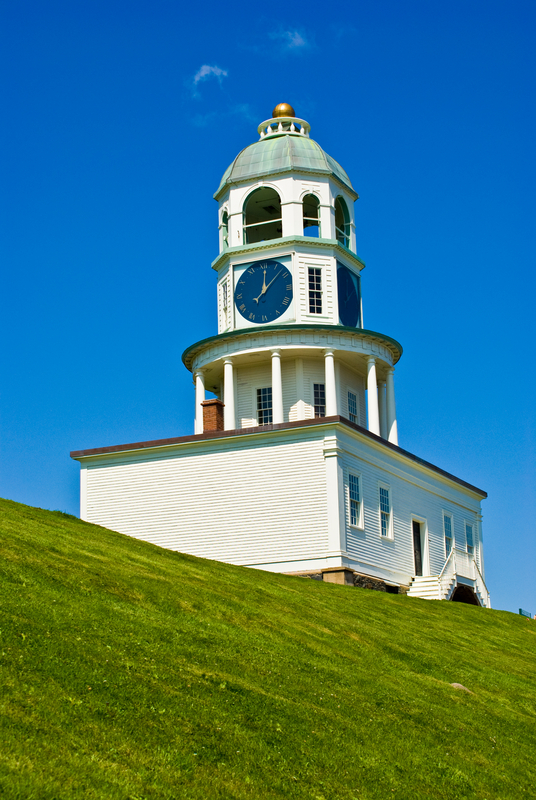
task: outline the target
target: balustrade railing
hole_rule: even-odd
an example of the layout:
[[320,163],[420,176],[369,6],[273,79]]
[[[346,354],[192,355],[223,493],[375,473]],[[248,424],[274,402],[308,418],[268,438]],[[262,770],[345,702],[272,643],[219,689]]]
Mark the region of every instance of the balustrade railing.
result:
[[477,564],[474,556],[458,548],[453,548],[450,553],[439,576],[439,584],[440,600],[446,597],[452,580],[458,575],[474,581],[474,585],[480,596],[485,607],[490,607],[490,596]]
[[294,133],[309,137],[310,125],[306,121],[298,118],[284,117],[286,118],[275,118],[265,121],[258,126],[258,131],[261,139],[267,136],[285,133]]
[[453,580],[455,580],[456,570],[456,560],[455,551],[452,549],[439,576],[439,599],[442,599],[446,598],[448,591]]

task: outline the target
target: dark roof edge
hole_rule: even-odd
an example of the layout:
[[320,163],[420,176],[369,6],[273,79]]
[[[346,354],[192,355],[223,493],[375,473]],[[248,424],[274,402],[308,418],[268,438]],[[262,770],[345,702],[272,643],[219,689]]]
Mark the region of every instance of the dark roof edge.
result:
[[141,442],[75,451],[70,451],[70,457],[76,460],[83,458],[139,450],[158,448],[180,444],[193,443],[255,434],[262,435],[269,432],[337,423],[341,423],[380,444],[396,453],[405,457],[468,489],[484,498],[488,496],[486,492],[421,458],[409,452],[339,415],[277,424],[269,424],[250,428],[221,431],[212,431],[201,434]]

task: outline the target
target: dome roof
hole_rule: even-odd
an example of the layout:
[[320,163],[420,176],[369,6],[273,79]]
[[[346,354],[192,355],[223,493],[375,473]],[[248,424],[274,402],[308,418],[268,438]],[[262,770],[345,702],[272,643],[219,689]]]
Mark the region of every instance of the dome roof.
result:
[[266,136],[242,150],[225,172],[215,195],[216,198],[226,185],[287,172],[309,173],[319,175],[332,175],[348,189],[353,196],[357,197],[347,174],[338,162],[330,156],[313,140],[306,135],[287,131]]

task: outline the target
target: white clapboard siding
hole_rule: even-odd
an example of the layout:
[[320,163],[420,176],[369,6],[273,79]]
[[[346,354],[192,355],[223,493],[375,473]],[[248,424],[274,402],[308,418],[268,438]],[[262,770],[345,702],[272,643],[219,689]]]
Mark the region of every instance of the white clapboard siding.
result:
[[178,452],[166,457],[141,459],[127,454],[109,465],[89,466],[87,470],[87,520],[170,549],[237,564],[291,561],[309,558],[311,553],[324,553],[327,546],[327,510],[324,461],[321,440],[302,435],[298,441],[251,443],[206,442],[202,450],[183,448],[184,455]]
[[350,391],[357,395],[357,424],[366,427],[366,406],[365,383],[363,376],[345,365],[341,364],[339,371],[340,381],[340,414],[349,420],[348,397],[348,392]]
[[305,418],[314,418],[314,383],[325,384],[325,370],[323,355],[315,359],[303,359],[304,386]]
[[[333,284],[334,260],[313,256],[299,255],[298,260],[298,271],[300,291],[298,310],[299,315],[298,319],[304,322],[318,322],[333,321],[333,309],[334,305]],[[309,314],[308,267],[315,267],[321,269],[322,283],[322,314]]]
[[282,376],[283,412],[283,418],[286,423],[291,420],[292,410],[296,404],[297,400],[296,371],[296,359],[282,360],[281,364]]
[[[391,462],[387,459],[377,459],[372,449],[365,447],[355,448],[350,445],[349,450],[355,449],[356,457],[346,454],[343,460],[346,506],[346,538],[348,554],[359,561],[376,564],[380,569],[406,573],[410,576],[414,574],[412,519],[418,519],[427,528],[427,546],[423,555],[425,561],[424,568],[431,574],[440,574],[445,562],[443,523],[443,510],[453,513],[454,531],[463,534],[463,520],[477,521],[478,504],[462,490],[451,484],[448,488],[434,472],[428,472],[424,482],[422,470],[410,463],[402,469],[399,462]],[[348,471],[360,476],[362,501],[364,505],[364,530],[357,529],[350,525],[348,490]],[[388,539],[380,536],[379,483],[389,486],[393,521],[393,539]]]
[[257,425],[256,390],[259,388],[271,387],[272,383],[271,366],[269,358],[266,364],[244,368],[238,368],[236,371],[237,399],[237,426],[244,428],[252,427]]

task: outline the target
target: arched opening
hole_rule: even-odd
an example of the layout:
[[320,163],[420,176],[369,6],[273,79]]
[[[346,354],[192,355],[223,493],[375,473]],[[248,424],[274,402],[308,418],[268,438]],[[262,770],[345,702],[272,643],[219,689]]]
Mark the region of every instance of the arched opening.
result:
[[220,229],[221,227],[222,245],[222,250],[227,249],[228,245],[228,213],[225,209],[222,214],[221,222]]
[[309,194],[303,198],[303,232],[305,236],[320,238],[320,227],[319,208],[320,204],[318,199],[315,195]]
[[348,248],[350,247],[350,217],[346,203],[342,197],[337,197],[335,201],[335,216],[336,238],[342,245]]
[[451,598],[452,601],[464,603],[473,605],[480,606],[480,604],[474,592],[470,587],[460,584],[456,588]]
[[282,224],[281,203],[279,195],[274,189],[267,187],[262,187],[251,193],[245,201],[243,214],[244,244],[251,244],[282,237]]

